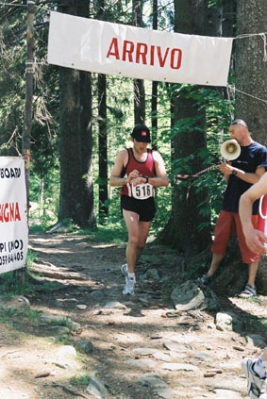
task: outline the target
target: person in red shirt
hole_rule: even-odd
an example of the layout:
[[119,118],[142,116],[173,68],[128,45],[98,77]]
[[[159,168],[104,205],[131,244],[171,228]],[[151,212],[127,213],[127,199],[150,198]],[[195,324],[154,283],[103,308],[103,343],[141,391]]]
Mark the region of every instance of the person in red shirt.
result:
[[128,233],[128,241],[126,251],[126,255],[127,263],[121,266],[122,273],[125,275],[125,285],[123,290],[123,294],[134,295],[134,290],[136,281],[135,276],[135,266],[145,246],[149,232],[151,223],[155,215],[156,209],[154,197],[155,195],[155,187],[164,186],[168,186],[169,182],[165,168],[163,159],[159,152],[150,150],[147,146],[151,141],[149,128],[143,124],[138,124],[134,128],[131,134],[131,139],[133,143],[133,147],[120,151],[115,161],[110,178],[110,186],[122,187],[120,192],[122,212]]

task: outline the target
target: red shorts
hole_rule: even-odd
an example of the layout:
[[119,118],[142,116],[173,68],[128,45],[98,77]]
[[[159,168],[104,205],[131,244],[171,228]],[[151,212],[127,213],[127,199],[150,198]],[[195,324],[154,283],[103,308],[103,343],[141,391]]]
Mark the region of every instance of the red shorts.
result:
[[[238,213],[230,212],[222,210],[217,221],[215,228],[215,236],[213,244],[211,249],[213,253],[220,255],[225,255],[229,241],[231,236],[236,235],[238,240],[242,259],[245,264],[250,264],[259,261],[260,256],[250,251],[246,244],[239,215]],[[264,224],[261,223],[261,218],[257,215],[253,215],[252,218],[253,227],[261,231],[264,231]]]

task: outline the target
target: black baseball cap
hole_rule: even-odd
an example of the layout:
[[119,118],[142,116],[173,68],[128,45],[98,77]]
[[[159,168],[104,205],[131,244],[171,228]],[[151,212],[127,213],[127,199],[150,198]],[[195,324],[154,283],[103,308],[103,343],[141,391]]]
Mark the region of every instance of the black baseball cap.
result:
[[135,126],[131,134],[131,137],[140,142],[145,142],[150,143],[151,141],[150,135],[150,131],[148,127],[146,125],[142,124],[139,124]]

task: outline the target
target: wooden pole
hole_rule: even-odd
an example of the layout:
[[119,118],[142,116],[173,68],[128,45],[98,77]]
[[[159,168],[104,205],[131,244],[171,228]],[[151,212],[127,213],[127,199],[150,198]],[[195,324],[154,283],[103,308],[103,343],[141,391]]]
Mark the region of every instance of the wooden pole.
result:
[[28,0],[27,3],[28,7],[27,22],[27,48],[26,71],[26,91],[25,112],[24,127],[23,129],[22,146],[23,155],[25,160],[25,173],[26,177],[27,197],[27,204],[29,210],[29,192],[30,170],[30,140],[32,125],[32,114],[33,92],[33,84],[34,62],[33,56],[34,52],[34,37],[33,33],[34,27],[34,4],[35,4],[33,0]]

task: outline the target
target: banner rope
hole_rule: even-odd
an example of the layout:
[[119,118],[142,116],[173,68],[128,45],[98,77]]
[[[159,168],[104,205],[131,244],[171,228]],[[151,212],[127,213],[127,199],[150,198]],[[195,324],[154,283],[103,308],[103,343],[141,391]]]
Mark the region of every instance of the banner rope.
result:
[[[248,93],[243,91],[236,88],[234,90],[242,94],[253,98],[257,100],[262,102],[267,103],[267,100],[265,100],[263,99]],[[229,84],[227,87],[230,86]]]
[[26,8],[27,6],[28,5],[21,4],[17,4],[2,2],[0,2],[0,5],[4,6],[15,7],[21,7]]
[[264,44],[264,54],[263,61],[265,62],[267,61],[267,57],[266,44],[266,34],[263,33],[259,35],[262,37]]
[[[174,178],[174,182],[175,184],[179,184],[181,182],[191,178],[197,178],[204,173],[205,173],[219,166],[216,164],[215,164],[200,171],[195,174],[175,174]],[[191,186],[194,184],[189,184],[186,191],[186,196],[185,201],[187,206],[188,204],[190,194]]]
[[257,36],[266,35],[267,33],[267,32],[262,32],[260,33],[248,34],[244,34],[236,36],[234,39],[234,40],[237,39],[241,39],[250,37]]
[[214,164],[194,174],[175,174],[174,177],[174,181],[177,185],[179,183],[178,180],[183,181],[184,181],[191,178],[196,178],[210,170],[214,169],[215,168],[219,166],[216,164]]

